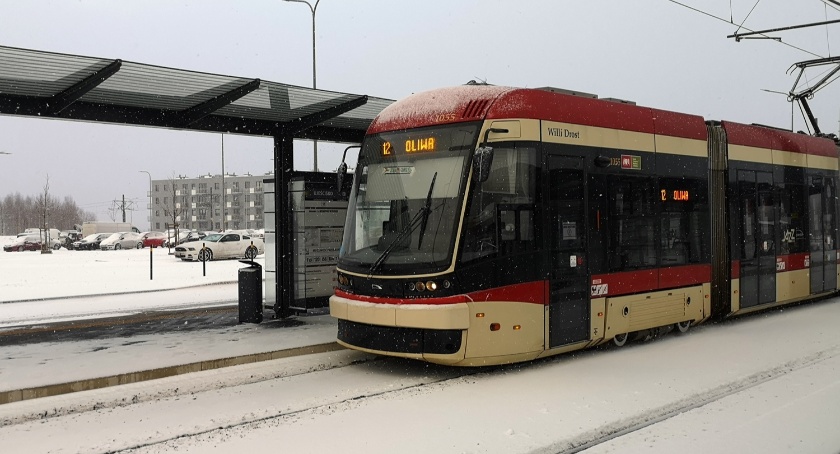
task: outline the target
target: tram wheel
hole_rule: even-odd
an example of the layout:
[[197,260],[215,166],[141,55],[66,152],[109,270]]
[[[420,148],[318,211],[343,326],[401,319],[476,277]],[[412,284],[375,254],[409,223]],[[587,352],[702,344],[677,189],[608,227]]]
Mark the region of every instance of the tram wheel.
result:
[[627,333],[623,333],[623,334],[616,335],[613,339],[613,344],[618,347],[620,347],[624,346],[627,342],[628,338],[628,334]]
[[687,321],[676,323],[675,326],[679,333],[686,333],[689,329],[691,325],[691,321]]

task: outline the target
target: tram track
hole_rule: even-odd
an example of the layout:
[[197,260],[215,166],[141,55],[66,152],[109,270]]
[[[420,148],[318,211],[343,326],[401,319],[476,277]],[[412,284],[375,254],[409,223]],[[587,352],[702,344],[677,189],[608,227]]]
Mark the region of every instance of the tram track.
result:
[[680,415],[769,382],[779,379],[789,374],[812,366],[840,355],[840,347],[833,347],[790,361],[778,366],[754,373],[746,377],[724,384],[652,410],[646,410],[644,414],[633,415],[589,431],[572,438],[555,443],[550,446],[532,451],[530,454],[571,454],[583,452],[613,440],[661,423]]
[[[486,374],[491,372],[483,369],[437,368],[441,375],[427,381],[423,380],[418,383],[407,383],[403,385],[391,383],[379,389],[364,393],[326,402],[316,405],[292,409],[280,413],[242,419],[219,426],[180,434],[112,451],[109,453],[118,453],[129,452],[134,453],[163,446],[176,449],[180,442],[197,438],[212,437],[225,431],[238,430],[248,431],[255,427],[263,425],[281,425],[293,423],[297,420],[306,418],[311,415],[316,416],[342,411],[361,405],[370,400],[385,399],[391,396],[402,393],[422,393],[431,388],[443,386],[471,376]],[[341,367],[344,369],[356,367],[367,367],[372,363],[405,363],[405,360],[379,356],[356,361]],[[407,367],[414,368],[421,364],[415,364]]]
[[[250,418],[246,418],[215,427],[181,433],[120,449],[112,452],[156,452],[158,448],[178,450],[182,443],[187,446],[196,441],[207,443],[215,439],[228,437],[231,432],[248,433],[260,429],[283,426],[336,413],[348,411],[380,400],[397,399],[409,399],[418,395],[432,393],[449,386],[457,386],[469,380],[476,380],[484,376],[492,378],[512,367],[521,368],[522,365],[478,369],[436,368],[438,375],[427,380],[397,386],[393,384],[313,405],[290,409],[286,411]],[[834,347],[766,369],[643,413],[629,416],[571,438],[559,441],[548,446],[531,451],[531,454],[567,454],[583,452],[615,439],[666,421],[679,415],[772,381],[840,355],[840,347]],[[334,371],[346,371],[351,368],[369,367],[376,362],[384,369],[384,364],[400,364],[402,360],[382,357],[372,357],[367,360],[354,362]],[[540,367],[541,363],[532,363],[532,367]]]

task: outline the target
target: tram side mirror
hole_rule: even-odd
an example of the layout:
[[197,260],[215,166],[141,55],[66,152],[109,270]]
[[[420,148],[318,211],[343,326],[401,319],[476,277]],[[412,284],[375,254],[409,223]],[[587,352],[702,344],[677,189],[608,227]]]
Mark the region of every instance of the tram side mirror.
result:
[[346,177],[348,165],[343,161],[338,167],[336,176],[337,178],[337,190],[339,193],[342,191],[344,182]]
[[473,172],[476,176],[478,182],[481,183],[485,182],[489,177],[490,171],[492,164],[494,152],[492,147],[488,146],[478,147],[474,155],[473,162]]
[[340,193],[343,189],[343,185],[346,178],[347,172],[348,167],[346,163],[346,155],[348,150],[352,148],[362,148],[358,145],[352,145],[345,148],[343,155],[341,163],[338,167],[336,174],[337,180],[337,192]]
[[473,172],[476,176],[478,182],[483,183],[489,178],[490,170],[492,164],[494,151],[493,148],[487,145],[490,133],[502,134],[510,132],[508,129],[496,128],[488,128],[485,132],[483,140],[475,152],[473,160]]

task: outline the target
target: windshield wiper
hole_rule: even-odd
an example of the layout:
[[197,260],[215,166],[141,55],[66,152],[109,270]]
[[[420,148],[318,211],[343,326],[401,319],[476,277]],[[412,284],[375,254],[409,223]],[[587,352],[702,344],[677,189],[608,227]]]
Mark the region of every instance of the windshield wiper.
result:
[[[405,237],[413,232],[417,227],[421,225],[420,221],[422,217],[423,230],[425,230],[425,226],[428,216],[431,211],[431,197],[435,182],[437,173],[436,171],[432,179],[424,207],[419,210],[411,220],[387,247],[372,265],[369,270],[369,277],[381,266],[393,250]],[[418,244],[418,250],[422,239],[422,232],[421,238]]]
[[421,211],[422,213],[422,218],[421,225],[418,242],[418,250],[420,249],[426,228],[428,219],[431,212],[431,202],[432,194],[435,183],[437,172],[435,172],[432,179],[424,206]]

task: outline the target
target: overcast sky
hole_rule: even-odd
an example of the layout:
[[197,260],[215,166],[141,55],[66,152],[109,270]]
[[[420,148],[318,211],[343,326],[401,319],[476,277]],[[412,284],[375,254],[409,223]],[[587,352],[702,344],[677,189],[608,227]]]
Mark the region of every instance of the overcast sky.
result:
[[[681,2],[708,14],[704,14],[668,0],[462,0],[321,0],[316,15],[318,88],[393,99],[434,88],[462,84],[475,78],[499,85],[526,87],[554,86],[636,101],[641,105],[702,115],[706,118],[791,128],[791,106],[783,95],[762,90],[789,92],[796,77],[786,72],[794,62],[840,54],[840,24],[776,33],[783,41],[726,39],[741,25],[756,30],[840,19],[840,8],[822,0],[688,0]],[[0,45],[128,61],[311,87],[311,13],[306,5],[275,0],[254,1],[192,0],[76,0],[0,0]],[[124,196],[135,203],[134,224],[145,229],[148,176],[138,170],[148,170],[154,179],[221,172],[221,135],[215,134],[0,116],[0,151],[13,154],[0,156],[0,197],[10,193],[37,195],[49,175],[51,192],[58,197],[72,196],[80,206],[107,221],[111,201]],[[226,172],[261,174],[273,169],[271,139],[224,135]],[[824,132],[837,132],[840,122],[840,81],[817,93],[810,103]],[[344,145],[320,147],[319,169],[335,170]],[[312,170],[311,145],[300,143],[295,158],[296,170]],[[794,118],[794,130],[806,129],[797,107]],[[817,81],[824,68],[808,76]]]

